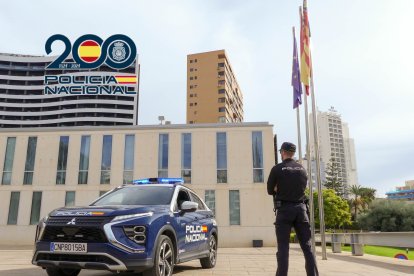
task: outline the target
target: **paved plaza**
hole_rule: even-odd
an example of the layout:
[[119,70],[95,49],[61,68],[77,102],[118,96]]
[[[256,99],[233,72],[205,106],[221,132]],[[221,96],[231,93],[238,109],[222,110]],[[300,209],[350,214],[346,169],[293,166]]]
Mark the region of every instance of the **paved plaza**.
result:
[[[241,248],[231,249],[219,248],[218,262],[216,268],[209,270],[205,270],[201,269],[199,262],[195,261],[176,266],[174,275],[185,276],[208,275],[259,275],[266,276],[275,275],[276,266],[275,259],[275,248]],[[339,254],[328,253],[328,260],[322,261],[320,255],[318,257],[318,263],[320,275],[330,276],[335,275],[351,276],[355,275],[366,276],[409,275],[414,274],[414,261],[407,261],[389,258],[366,255],[362,257],[355,257],[346,252]],[[46,275],[45,271],[30,264],[32,254],[32,250],[24,249],[7,250],[3,246],[0,250],[0,275],[9,276]],[[306,275],[304,268],[304,259],[300,250],[296,245],[292,245],[290,263],[289,276],[301,276]],[[110,276],[115,274],[104,271],[82,271],[80,275]],[[116,274],[125,276],[130,274]]]

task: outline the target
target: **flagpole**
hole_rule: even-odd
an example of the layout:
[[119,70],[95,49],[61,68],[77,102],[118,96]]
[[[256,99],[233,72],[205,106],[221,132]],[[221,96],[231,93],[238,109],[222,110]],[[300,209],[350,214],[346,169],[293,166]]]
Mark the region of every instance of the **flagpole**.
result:
[[299,106],[296,108],[297,112],[297,123],[298,139],[298,149],[299,159],[299,163],[301,163],[301,165],[303,161],[302,157],[302,153],[301,138],[300,121],[300,117]]
[[[300,114],[299,107],[300,105],[298,104],[297,108],[296,106],[297,120],[297,125],[298,141],[298,145],[299,163],[303,164],[302,163],[303,161],[302,157],[302,153],[301,136],[300,118]],[[294,26],[292,28],[293,34],[294,40],[295,38],[295,28]]]
[[327,260],[326,248],[325,229],[324,209],[322,189],[321,176],[320,167],[319,146],[317,118],[317,114],[315,94],[314,88],[313,73],[312,71],[310,78],[310,84],[312,104],[313,125],[314,135],[315,158],[316,160],[316,174],[318,193],[319,212],[320,224],[321,245],[322,249],[322,259]]
[[314,208],[313,189],[312,166],[312,159],[310,149],[310,145],[309,122],[309,116],[308,109],[307,94],[305,91],[305,119],[306,141],[306,146],[307,168],[308,175],[309,193],[309,204],[310,212],[309,210],[310,216],[311,233],[312,251],[315,257],[316,256],[315,245],[315,231]]

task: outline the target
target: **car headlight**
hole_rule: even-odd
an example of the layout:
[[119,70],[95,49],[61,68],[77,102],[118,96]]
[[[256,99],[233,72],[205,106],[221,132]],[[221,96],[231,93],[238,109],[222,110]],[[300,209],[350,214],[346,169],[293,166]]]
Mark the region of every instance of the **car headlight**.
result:
[[48,220],[49,216],[45,216],[47,217],[42,218],[39,222],[37,226],[36,233],[35,241],[40,240],[42,236],[45,229],[47,220]]
[[148,213],[143,213],[127,215],[117,216],[111,221],[113,222],[123,220],[131,219],[136,218],[147,217],[151,217],[153,214],[153,212],[146,212]]

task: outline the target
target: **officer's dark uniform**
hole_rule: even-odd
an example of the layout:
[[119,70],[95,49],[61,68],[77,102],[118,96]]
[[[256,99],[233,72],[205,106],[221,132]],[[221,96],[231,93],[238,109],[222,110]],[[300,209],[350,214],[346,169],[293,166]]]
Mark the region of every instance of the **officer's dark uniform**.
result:
[[[289,158],[273,167],[270,173],[267,184],[268,194],[273,196],[275,205],[276,215],[276,221],[275,223],[278,248],[277,257],[278,266],[276,276],[286,276],[288,273],[289,249],[289,244],[291,228],[294,227],[296,234],[305,257],[307,276],[319,275],[317,270],[316,261],[311,249],[311,233],[308,215],[307,214],[307,207],[305,203],[306,198],[304,193],[307,185],[307,175],[305,170],[302,165]],[[296,152],[296,145],[286,142],[281,145],[281,150],[292,152]]]

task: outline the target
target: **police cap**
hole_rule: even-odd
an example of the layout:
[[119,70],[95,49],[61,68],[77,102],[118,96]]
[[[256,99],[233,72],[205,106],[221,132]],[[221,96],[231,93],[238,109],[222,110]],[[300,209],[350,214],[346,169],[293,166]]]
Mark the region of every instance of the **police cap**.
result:
[[296,152],[296,146],[292,143],[288,142],[284,142],[281,146],[281,148],[279,149],[286,151],[295,153],[293,152]]

